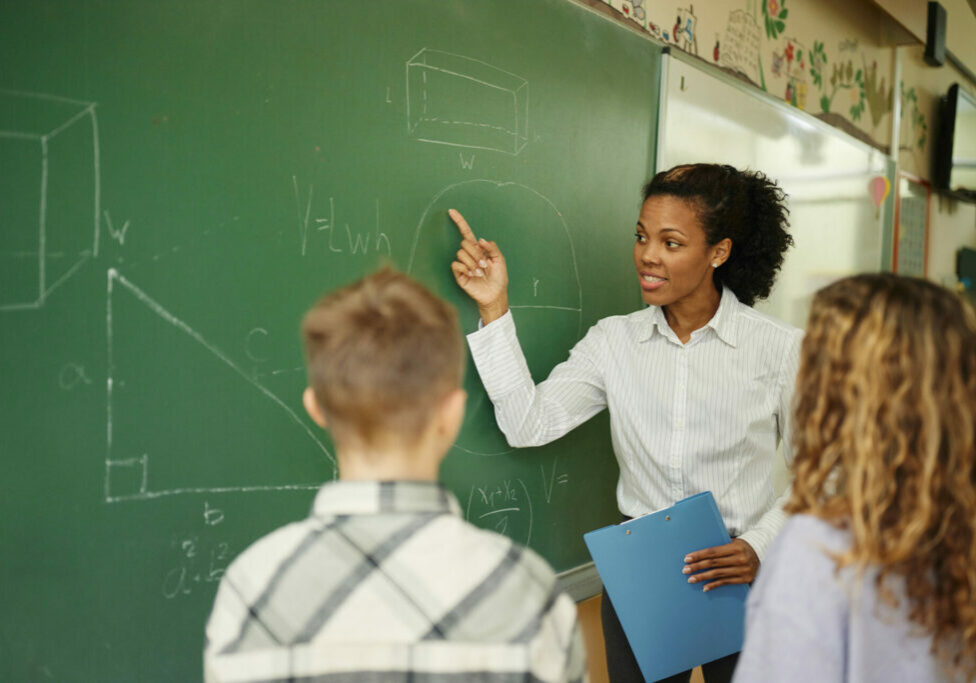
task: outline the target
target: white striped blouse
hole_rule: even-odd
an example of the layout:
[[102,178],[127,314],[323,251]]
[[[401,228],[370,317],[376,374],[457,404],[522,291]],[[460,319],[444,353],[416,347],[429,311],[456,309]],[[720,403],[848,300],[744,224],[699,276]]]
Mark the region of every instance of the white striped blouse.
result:
[[[787,493],[777,498],[771,475],[780,440],[790,444],[791,404],[803,331],[742,305],[726,286],[715,316],[683,345],[667,323],[662,308],[652,306],[628,315],[608,317],[595,324],[546,380],[535,386],[518,341],[512,312],[467,336],[473,359],[495,409],[497,422],[512,447],[538,446],[559,438],[606,408],[610,411],[612,446],[621,470],[616,493],[620,512],[635,517],[666,507],[688,496],[711,489],[730,534],[748,542],[760,558],[786,519],[782,509]],[[783,448],[789,465],[793,450]]]

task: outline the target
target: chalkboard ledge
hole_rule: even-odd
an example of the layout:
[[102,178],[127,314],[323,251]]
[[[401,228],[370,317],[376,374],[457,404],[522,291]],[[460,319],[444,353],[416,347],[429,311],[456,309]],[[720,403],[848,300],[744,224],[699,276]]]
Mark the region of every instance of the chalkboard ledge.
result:
[[593,561],[559,573],[557,579],[560,585],[576,602],[581,602],[602,592],[602,584]]

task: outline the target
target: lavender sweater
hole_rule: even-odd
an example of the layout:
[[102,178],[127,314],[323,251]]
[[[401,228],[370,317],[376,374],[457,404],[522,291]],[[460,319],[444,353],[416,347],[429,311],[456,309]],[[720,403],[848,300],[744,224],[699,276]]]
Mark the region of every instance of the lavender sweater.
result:
[[[907,619],[906,601],[902,599],[897,609],[879,601],[874,584],[875,572],[866,571],[863,579],[855,585],[852,569],[835,574],[834,563],[823,550],[842,551],[849,545],[849,535],[812,516],[792,516],[770,548],[748,598],[745,642],[732,683],[795,682],[902,682],[953,681],[941,668],[941,663],[930,654],[931,639]],[[892,580],[891,586],[896,596],[903,596],[902,584]]]

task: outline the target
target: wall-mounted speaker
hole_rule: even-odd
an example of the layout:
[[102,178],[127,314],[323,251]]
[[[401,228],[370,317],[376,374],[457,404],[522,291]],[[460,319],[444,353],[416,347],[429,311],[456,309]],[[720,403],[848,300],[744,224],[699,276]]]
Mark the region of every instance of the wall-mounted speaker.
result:
[[932,66],[943,66],[946,59],[946,29],[947,13],[940,3],[935,1],[929,1],[928,6],[926,41],[924,56],[926,62]]

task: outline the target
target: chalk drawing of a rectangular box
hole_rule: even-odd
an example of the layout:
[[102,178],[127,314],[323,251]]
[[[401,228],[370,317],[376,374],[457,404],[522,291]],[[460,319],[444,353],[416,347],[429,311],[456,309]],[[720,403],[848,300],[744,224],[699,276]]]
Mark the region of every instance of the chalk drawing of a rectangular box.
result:
[[524,78],[472,58],[425,48],[409,60],[406,66],[407,118],[409,134],[418,140],[466,148],[493,150],[517,155],[528,142],[529,84]]
[[0,90],[0,258],[0,311],[40,308],[51,293],[74,275],[85,262],[97,253],[99,200],[98,139],[95,104],[51,95]]

